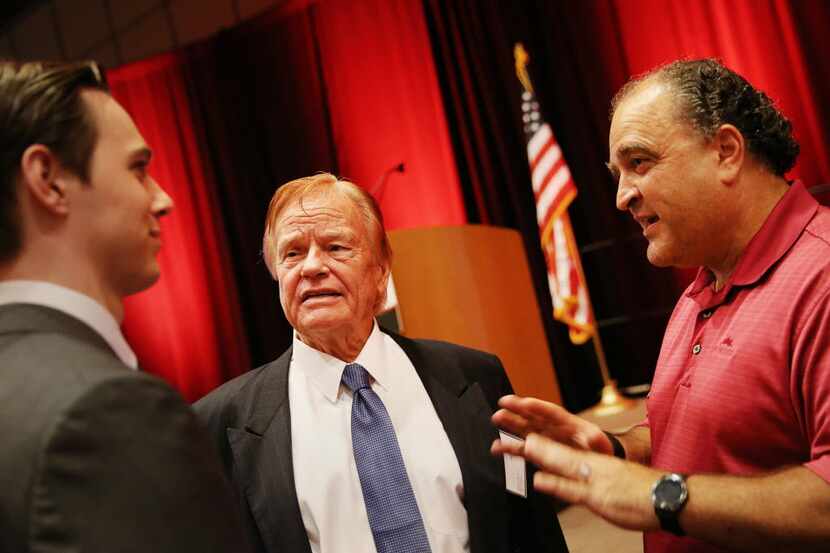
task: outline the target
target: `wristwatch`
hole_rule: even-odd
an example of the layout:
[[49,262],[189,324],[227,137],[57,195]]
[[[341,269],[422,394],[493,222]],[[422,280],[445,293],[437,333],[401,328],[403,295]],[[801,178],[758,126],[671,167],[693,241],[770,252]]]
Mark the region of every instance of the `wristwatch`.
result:
[[652,487],[652,500],[656,515],[663,530],[679,536],[685,535],[679,524],[678,519],[680,513],[688,501],[688,490],[686,482],[686,476],[678,473],[672,473],[662,476]]

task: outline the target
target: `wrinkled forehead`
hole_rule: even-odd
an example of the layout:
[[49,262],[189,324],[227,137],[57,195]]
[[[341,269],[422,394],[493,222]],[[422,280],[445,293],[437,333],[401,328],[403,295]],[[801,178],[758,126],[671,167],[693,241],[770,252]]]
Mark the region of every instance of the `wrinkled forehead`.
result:
[[351,199],[341,194],[333,194],[327,191],[302,195],[289,201],[277,216],[274,229],[277,236],[282,237],[291,234],[314,232],[330,234],[335,233],[346,233],[356,236],[362,236],[368,233],[366,225],[358,207]]

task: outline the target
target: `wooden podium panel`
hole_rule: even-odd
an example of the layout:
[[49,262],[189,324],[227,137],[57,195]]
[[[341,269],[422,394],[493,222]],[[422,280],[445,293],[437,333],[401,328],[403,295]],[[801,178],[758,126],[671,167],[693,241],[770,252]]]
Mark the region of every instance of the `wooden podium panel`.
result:
[[517,393],[541,398],[561,404],[561,397],[544,332],[520,235],[515,230],[481,225],[424,228],[392,231],[389,236],[394,254],[392,272],[398,300],[398,314],[403,334],[410,337],[439,339],[464,345],[493,353],[499,356]]

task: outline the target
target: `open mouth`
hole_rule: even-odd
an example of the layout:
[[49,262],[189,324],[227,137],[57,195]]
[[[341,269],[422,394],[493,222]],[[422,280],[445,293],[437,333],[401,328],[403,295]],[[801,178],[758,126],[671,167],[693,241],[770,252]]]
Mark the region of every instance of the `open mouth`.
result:
[[321,299],[328,298],[333,298],[341,296],[341,294],[333,290],[313,290],[302,293],[301,297],[301,301],[304,302],[311,300]]
[[654,215],[655,216],[637,217],[637,220],[641,226],[644,232],[648,230],[651,226],[657,223],[660,219],[658,216]]

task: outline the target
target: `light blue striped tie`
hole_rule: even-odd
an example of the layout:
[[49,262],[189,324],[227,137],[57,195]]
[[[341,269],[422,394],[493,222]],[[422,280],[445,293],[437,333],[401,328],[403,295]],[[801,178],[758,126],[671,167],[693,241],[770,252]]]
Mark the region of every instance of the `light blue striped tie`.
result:
[[378,553],[430,553],[430,547],[421,515],[414,495],[391,421],[383,402],[371,388],[367,371],[360,364],[352,363],[345,366],[342,381],[353,393],[351,423],[353,450],[370,526]]

